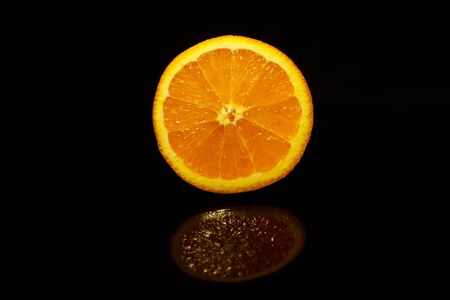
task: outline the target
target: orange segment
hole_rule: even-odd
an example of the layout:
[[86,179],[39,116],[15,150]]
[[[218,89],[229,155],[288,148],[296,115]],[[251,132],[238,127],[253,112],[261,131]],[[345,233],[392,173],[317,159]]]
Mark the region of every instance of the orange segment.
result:
[[222,178],[227,179],[234,179],[240,177],[245,177],[251,175],[254,171],[254,169],[250,154],[243,142],[239,134],[234,125],[226,125],[225,128],[225,132],[223,152],[222,159],[222,171],[221,169]]
[[212,121],[199,124],[193,128],[188,128],[177,131],[173,131],[168,133],[168,139],[171,147],[181,158],[185,159],[188,153],[194,149],[214,131],[220,124],[216,121]]
[[245,112],[244,117],[256,124],[258,124],[282,137],[283,139],[288,140],[294,136],[298,129],[298,120],[301,115],[301,109],[298,100],[294,97],[291,98],[279,103],[268,106],[259,106],[250,108]]
[[164,103],[164,107],[165,125],[169,131],[178,131],[184,129],[189,129],[201,123],[215,120],[217,117],[217,113],[211,109],[193,103],[180,100],[168,97]]
[[230,49],[218,49],[210,52],[208,52],[202,55],[196,60],[202,71],[205,78],[208,82],[211,88],[216,94],[219,98],[223,104],[227,104],[230,100],[231,96],[231,61],[232,55]]
[[238,49],[233,51],[232,68],[232,95],[234,103],[239,103],[238,99],[242,99],[242,95],[246,94],[259,78],[266,61],[264,57],[252,51],[244,49]]
[[185,51],[175,58],[165,70],[158,85],[153,108],[153,123],[160,152],[175,172],[186,181],[204,190],[223,193],[234,193],[254,190],[268,185],[287,175],[295,166],[303,155],[311,133],[313,116],[311,96],[306,83],[301,73],[292,61],[277,49],[257,40],[236,36],[224,36],[205,41]]
[[224,126],[218,126],[217,122],[209,122],[204,125],[197,128],[185,130],[177,132],[169,133],[169,138],[172,146],[177,153],[189,166],[191,168],[200,174],[209,178],[220,177],[220,162],[222,154],[224,131]]
[[272,133],[259,126],[256,125],[244,119],[242,119],[236,123],[240,134],[243,138],[246,145],[253,159],[256,171],[261,172],[267,171],[273,168],[286,155],[290,148],[290,144],[284,140]]
[[197,62],[190,62],[183,67],[174,77],[171,81],[169,89],[170,95],[174,98],[194,103],[201,106],[209,107],[218,111],[222,108],[222,103],[218,97],[211,88],[210,84],[206,80]]
[[269,62],[264,65],[260,75],[249,91],[244,95],[236,99],[236,103],[241,103],[248,107],[259,106],[264,106],[274,104],[284,100],[290,97],[294,94],[294,89],[285,71],[278,65],[272,62]]

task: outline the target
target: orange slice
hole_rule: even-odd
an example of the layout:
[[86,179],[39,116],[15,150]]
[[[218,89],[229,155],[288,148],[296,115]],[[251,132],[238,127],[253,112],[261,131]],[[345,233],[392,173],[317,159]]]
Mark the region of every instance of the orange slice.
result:
[[204,41],[188,49],[176,57],[165,70],[158,85],[153,106],[153,124],[160,151],[173,170],[182,178],[189,183],[204,190],[221,193],[234,193],[254,190],[268,185],[284,177],[296,166],[303,154],[310,137],[313,121],[313,108],[310,92],[305,80],[300,71],[288,57],[277,49],[258,40],[239,36],[223,36]]
[[229,208],[215,210],[203,213],[193,217],[182,224],[173,235],[171,243],[171,251],[172,257],[177,266],[185,273],[196,278],[209,281],[230,282],[238,282],[258,278],[276,272],[294,260],[304,246],[305,234],[303,226],[294,215],[283,209],[265,206],[249,206],[251,207]]

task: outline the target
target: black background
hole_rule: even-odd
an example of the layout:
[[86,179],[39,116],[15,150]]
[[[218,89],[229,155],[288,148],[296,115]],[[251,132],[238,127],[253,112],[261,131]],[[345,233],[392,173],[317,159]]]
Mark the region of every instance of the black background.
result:
[[[89,23],[75,18],[69,29],[70,67],[82,74],[70,85],[75,96],[72,105],[82,111],[74,126],[72,147],[75,152],[67,168],[72,175],[64,183],[64,195],[68,200],[61,214],[63,220],[70,215],[71,229],[64,234],[69,239],[68,254],[61,267],[62,271],[77,274],[70,282],[74,292],[92,288],[98,293],[151,296],[160,291],[169,296],[181,292],[200,298],[218,295],[263,295],[280,292],[287,295],[331,295],[354,296],[382,294],[393,288],[397,293],[426,290],[424,280],[434,257],[424,251],[438,247],[436,240],[443,218],[439,208],[446,175],[443,159],[449,97],[446,75],[444,21],[437,10],[427,11],[397,12],[360,10],[331,18],[317,10],[247,12],[210,15],[181,8],[174,15],[169,8],[129,11],[116,8],[97,11],[87,16]],[[304,75],[312,92],[314,107],[314,126],[310,142],[300,164],[284,179],[258,191],[232,195],[222,195],[202,191],[182,181],[170,168],[159,153],[152,127],[151,113],[153,97],[160,76],[168,64],[177,54],[203,40],[226,34],[243,35],[259,39],[276,47],[292,58]],[[177,270],[169,256],[170,235],[182,221],[200,211],[229,205],[266,203],[286,208],[298,216],[306,228],[307,238],[304,251],[291,265],[276,274],[258,280],[237,284],[214,284],[191,279]],[[430,20],[421,20],[424,13]],[[79,90],[78,83],[87,89]]]

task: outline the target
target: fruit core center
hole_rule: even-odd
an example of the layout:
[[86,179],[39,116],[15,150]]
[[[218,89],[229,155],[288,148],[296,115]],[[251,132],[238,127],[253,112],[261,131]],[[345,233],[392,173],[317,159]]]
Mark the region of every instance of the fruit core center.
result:
[[226,125],[231,124],[235,124],[239,119],[243,117],[244,110],[242,107],[231,105],[226,105],[220,110],[218,118],[221,124]]

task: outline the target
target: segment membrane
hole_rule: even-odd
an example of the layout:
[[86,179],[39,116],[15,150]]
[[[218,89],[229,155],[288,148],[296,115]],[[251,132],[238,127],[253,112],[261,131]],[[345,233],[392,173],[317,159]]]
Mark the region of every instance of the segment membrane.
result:
[[220,176],[220,163],[222,155],[222,150],[224,142],[224,127],[215,121],[203,124],[195,129],[190,129],[169,133],[169,140],[173,149],[184,161],[187,166],[198,173],[206,177],[212,178],[216,178]]
[[245,95],[256,82],[260,76],[266,63],[265,58],[258,54],[252,51],[244,49],[238,49],[233,51],[232,64],[232,79],[231,83],[232,91],[232,99],[234,103],[239,104],[243,104],[240,100],[245,99]]
[[256,171],[261,172],[267,171],[275,167],[288,152],[290,148],[290,144],[278,136],[255,124],[243,118],[238,121],[237,124],[238,131],[251,155]]
[[238,177],[245,177],[249,175],[254,172],[253,164],[251,160],[250,155],[238,133],[234,125],[226,125],[225,128],[224,144],[221,164],[222,168],[221,172],[222,178],[227,179],[234,179]]
[[272,62],[268,62],[264,66],[260,76],[253,85],[248,92],[238,97],[237,102],[242,104],[247,107],[264,106],[275,104],[280,102],[294,95],[294,89],[286,72],[278,65]]
[[197,60],[198,65],[202,71],[205,78],[209,84],[211,88],[219,98],[222,104],[228,104],[231,98],[231,63],[232,55],[231,50],[227,49],[217,49],[206,53],[200,56]]
[[279,103],[267,106],[260,106],[248,109],[244,114],[245,118],[275,133],[284,139],[289,140],[297,133],[299,125],[299,120],[301,116],[301,108],[296,97],[292,97]]
[[218,96],[214,92],[205,78],[197,62],[190,62],[183,67],[174,77],[171,82],[169,88],[169,94],[174,98],[194,103],[198,105],[211,108],[218,112],[223,106]]
[[206,107],[197,105],[197,104],[176,99],[168,96],[164,104],[164,120],[166,128],[170,131],[179,131],[184,129],[188,129],[192,128],[201,123],[215,120],[217,117],[217,113],[211,109]]

